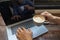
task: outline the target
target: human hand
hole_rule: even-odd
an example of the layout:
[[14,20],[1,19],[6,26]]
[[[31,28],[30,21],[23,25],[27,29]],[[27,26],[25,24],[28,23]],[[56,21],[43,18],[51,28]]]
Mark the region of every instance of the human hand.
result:
[[10,18],[13,20],[17,20],[17,21],[22,17],[20,15],[16,15]]
[[50,13],[46,11],[40,14],[43,15],[45,17],[46,17],[47,20],[51,22],[53,22],[54,18],[56,17]]
[[32,40],[32,33],[30,29],[28,30],[23,27],[22,29],[20,28],[18,28],[17,33],[16,35],[19,40]]

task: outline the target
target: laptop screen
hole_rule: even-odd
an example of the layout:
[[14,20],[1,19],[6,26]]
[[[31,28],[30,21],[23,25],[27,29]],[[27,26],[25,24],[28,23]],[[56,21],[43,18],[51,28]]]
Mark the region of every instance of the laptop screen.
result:
[[21,19],[17,20],[13,20],[9,19],[11,18],[7,19],[8,16],[6,17],[5,18],[3,14],[2,16],[4,21],[7,26],[18,22],[23,21],[29,19],[33,17],[33,15],[27,17],[26,15],[26,18]]
[[[34,14],[34,9],[32,13],[30,11],[25,14],[26,13],[20,14],[19,13],[17,14],[21,16],[22,15],[21,19],[20,17],[19,20],[13,19],[15,20],[12,20],[13,14],[9,7],[10,7],[7,2],[1,2],[0,5],[0,11],[3,18],[6,25],[10,25],[18,22],[21,21],[31,18],[32,18],[33,15],[31,14]],[[24,11],[25,11],[25,10],[24,9]],[[23,18],[22,19],[22,17],[23,17]]]

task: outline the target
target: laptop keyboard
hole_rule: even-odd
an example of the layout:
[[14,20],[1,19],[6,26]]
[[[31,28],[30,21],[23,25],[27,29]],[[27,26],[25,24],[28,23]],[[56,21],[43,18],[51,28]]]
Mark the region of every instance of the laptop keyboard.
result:
[[13,34],[15,34],[17,29],[20,27],[20,28],[25,27],[27,29],[35,26],[32,20],[25,22],[17,25],[13,27],[11,27],[12,33]]

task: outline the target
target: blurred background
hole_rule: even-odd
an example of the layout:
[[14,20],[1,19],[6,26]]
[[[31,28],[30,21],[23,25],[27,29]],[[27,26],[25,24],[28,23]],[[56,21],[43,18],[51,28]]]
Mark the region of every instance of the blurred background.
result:
[[[38,12],[39,10],[40,13],[44,11],[47,11],[52,13],[53,15],[60,16],[60,0],[31,0],[33,3],[35,8],[35,12]],[[10,8],[10,2],[11,4],[10,0],[0,0],[0,11],[3,17],[3,18],[7,20],[7,19],[11,17],[10,16],[8,16],[12,14],[12,10]],[[7,14],[8,17],[4,18]],[[9,13],[9,14],[8,15],[8,13]]]

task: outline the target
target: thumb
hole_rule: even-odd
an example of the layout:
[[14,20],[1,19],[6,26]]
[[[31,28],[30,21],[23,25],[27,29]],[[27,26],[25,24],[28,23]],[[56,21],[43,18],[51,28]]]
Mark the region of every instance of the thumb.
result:
[[50,13],[46,11],[44,12],[42,12],[41,15],[45,17],[46,21],[49,17]]
[[44,12],[42,12],[41,15],[46,16],[47,16],[48,12],[46,11]]

